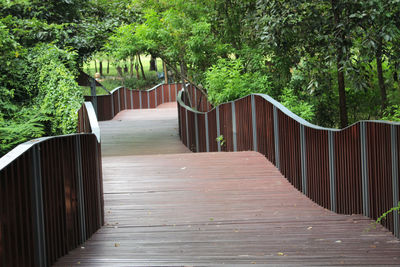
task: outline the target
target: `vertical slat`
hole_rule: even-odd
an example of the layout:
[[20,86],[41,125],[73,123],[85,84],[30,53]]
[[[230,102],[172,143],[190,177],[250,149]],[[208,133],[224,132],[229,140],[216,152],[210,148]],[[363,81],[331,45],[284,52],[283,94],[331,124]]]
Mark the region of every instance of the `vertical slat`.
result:
[[[399,158],[398,152],[397,133],[397,129],[395,125],[391,125],[391,143],[392,165],[392,179],[393,201],[393,206],[397,206],[399,202],[399,176],[398,169],[399,171],[398,160],[398,156]],[[399,221],[399,213],[396,209],[393,213],[394,223],[394,235],[399,238],[400,237],[399,228],[400,228]]]
[[129,90],[130,94],[131,108],[132,109],[134,109],[133,98],[133,91],[131,90]]
[[124,95],[125,109],[127,109],[127,90],[124,86]]
[[163,84],[161,87],[161,94],[162,92],[161,97],[162,95],[161,99],[161,103],[164,103],[164,90],[165,86]]
[[120,89],[117,90],[118,96],[118,112],[122,111],[121,110],[121,104],[120,93]]
[[188,112],[186,108],[185,107],[185,111],[186,127],[186,140],[187,138],[186,143],[187,141],[186,146],[190,149],[189,135],[188,122]]
[[154,90],[155,94],[155,107],[157,107],[157,89],[159,88],[155,88]]
[[334,132],[332,131],[328,131],[329,153],[329,164],[330,184],[330,196],[331,210],[335,212],[337,211],[336,204],[336,186],[335,169],[334,140]]
[[77,135],[75,145],[76,143],[76,153],[75,157],[77,169],[76,171],[77,173],[77,183],[76,181],[77,189],[77,199],[78,203],[79,219],[80,229],[81,229],[80,233],[79,242],[82,243],[86,240],[86,226],[85,224],[86,220],[85,216],[86,214],[85,210],[83,186],[82,162],[82,154],[81,147],[80,136]]
[[209,152],[210,151],[209,142],[209,134],[208,119],[208,115],[209,114],[205,113],[205,127],[206,143],[206,152]]
[[361,153],[361,160],[362,182],[362,188],[363,210],[363,215],[367,216],[368,217],[370,216],[369,205],[369,199],[368,178],[368,167],[367,156],[366,135],[366,126],[365,122],[360,122],[360,127]]
[[35,247],[35,263],[37,267],[46,266],[47,257],[46,254],[45,234],[44,225],[43,195],[42,188],[42,177],[41,173],[40,152],[40,147],[41,146],[37,145],[32,147],[31,151],[32,155],[32,177],[31,181],[32,197],[31,202],[32,200],[33,230]]
[[195,117],[195,134],[196,148],[196,152],[199,152],[199,136],[198,121],[198,114],[196,113],[194,113]]
[[256,106],[255,102],[254,95],[251,95],[251,100],[252,118],[252,124],[253,142],[253,150],[257,152],[258,151],[257,136],[257,124],[256,119],[257,121],[256,114]]
[[142,106],[142,92],[140,89],[139,93],[139,97],[140,109],[144,108]]
[[149,91],[146,91],[147,95],[147,108],[150,109],[150,96],[148,95],[150,95]]
[[[217,106],[216,109],[216,117],[217,133],[217,138],[219,138],[221,134],[220,133],[220,121],[219,106]],[[222,151],[221,150],[221,146],[220,142],[217,142],[218,146],[218,152]]]
[[169,93],[168,97],[169,95],[168,102],[169,102],[173,101],[171,99],[171,84],[168,84]]
[[233,151],[237,152],[237,140],[236,123],[236,118],[235,107],[235,103],[233,102],[231,102],[232,116],[232,127],[233,147]]
[[114,96],[115,95],[111,94],[111,110],[112,118],[116,117],[115,116],[114,109]]
[[279,142],[279,131],[278,124],[279,126],[278,119],[278,114],[277,109],[274,105],[273,107],[273,114],[274,132],[275,150],[275,157],[276,165],[277,169],[281,171],[280,166],[280,159]]
[[305,134],[304,125],[301,124],[300,127],[300,147],[301,151],[300,155],[301,163],[302,183],[302,190],[303,194],[307,195],[307,171],[306,152],[306,143]]

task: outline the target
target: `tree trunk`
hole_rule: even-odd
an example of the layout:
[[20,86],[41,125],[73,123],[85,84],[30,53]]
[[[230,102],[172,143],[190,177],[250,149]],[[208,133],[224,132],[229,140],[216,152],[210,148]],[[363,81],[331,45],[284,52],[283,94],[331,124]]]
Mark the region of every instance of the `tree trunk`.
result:
[[139,68],[138,58],[136,57],[135,67],[136,73],[136,77],[138,81],[140,79]]
[[155,59],[151,54],[150,65],[149,70],[152,71],[157,71],[156,57]]
[[163,68],[164,74],[165,84],[168,84],[168,75],[167,66],[165,61],[163,61]]
[[100,78],[101,77],[103,77],[103,66],[102,62],[103,64],[102,60],[100,60],[99,65]]
[[107,74],[109,74],[110,61],[111,60],[107,59]]
[[146,77],[144,72],[143,65],[141,61],[141,60],[139,52],[137,55],[140,66],[143,79],[146,80]]
[[[338,35],[339,41],[337,41],[337,53],[336,57],[337,61],[337,76],[339,96],[340,121],[341,128],[347,127],[348,123],[347,107],[346,102],[345,83],[343,67],[344,67],[342,61],[344,57],[343,52],[343,46],[345,39],[345,34],[341,29]],[[332,11],[334,16],[335,24],[336,28],[341,23],[339,5],[339,0],[331,0]]]
[[130,76],[132,79],[133,75],[133,71],[134,59],[132,56],[130,59]]
[[387,101],[387,94],[384,79],[382,65],[382,39],[378,40],[378,44],[376,54],[377,72],[379,85],[381,97],[381,102],[382,112],[386,109]]

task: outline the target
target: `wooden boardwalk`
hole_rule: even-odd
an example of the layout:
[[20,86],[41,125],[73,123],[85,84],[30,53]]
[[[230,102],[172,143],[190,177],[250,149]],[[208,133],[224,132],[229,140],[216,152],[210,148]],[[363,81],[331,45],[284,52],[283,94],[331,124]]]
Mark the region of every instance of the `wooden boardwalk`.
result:
[[291,186],[275,167],[260,154],[255,152],[215,153],[191,153],[181,144],[177,135],[176,107],[157,110],[123,111],[112,121],[101,123],[102,133],[105,212],[106,225],[81,247],[71,252],[57,262],[55,266],[211,266],[220,264],[249,266],[253,264],[295,266],[360,265],[400,265],[400,242],[389,232],[379,225],[376,230],[371,227],[372,221],[360,215],[345,216],[336,214],[318,206]]

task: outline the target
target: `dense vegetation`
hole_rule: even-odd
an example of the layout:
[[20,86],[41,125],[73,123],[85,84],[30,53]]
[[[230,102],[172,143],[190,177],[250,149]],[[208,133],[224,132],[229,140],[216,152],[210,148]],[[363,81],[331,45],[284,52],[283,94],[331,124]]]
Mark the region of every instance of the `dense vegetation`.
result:
[[229,0],[176,1],[134,0],[133,4],[140,17],[136,22],[121,26],[111,40],[129,44],[117,53],[132,56],[139,52],[162,58],[178,77],[186,79],[199,87],[207,90],[211,100],[216,104],[254,92],[265,92],[280,100],[291,109],[315,123],[325,126],[342,127],[361,119],[399,119],[400,87],[400,31],[400,2],[396,0],[371,0],[361,1],[341,0],[321,1],[297,0],[247,1]]
[[7,152],[20,142],[45,135],[69,134],[76,131],[77,112],[83,101],[81,90],[75,81],[79,69],[84,61],[103,47],[107,34],[111,34],[112,30],[123,22],[122,17],[130,14],[117,12],[120,16],[115,16],[111,12],[116,10],[110,7],[111,3],[107,1],[49,0],[18,0],[14,1],[2,0],[0,4],[0,150],[0,156]]
[[333,127],[344,127],[358,120],[365,119],[400,120],[400,0],[367,0],[363,1],[341,0],[320,1],[314,0],[273,0],[267,1],[245,0],[5,0],[0,0],[0,155],[20,142],[38,136],[73,132],[76,119],[76,110],[81,104],[82,96],[74,78],[85,62],[96,57],[111,58],[121,67],[130,61],[130,76],[136,75],[134,86],[140,86],[139,82],[148,80],[140,55],[163,59],[176,80],[184,79],[207,92],[211,101],[216,105],[254,92],[268,93],[299,115],[319,125]]

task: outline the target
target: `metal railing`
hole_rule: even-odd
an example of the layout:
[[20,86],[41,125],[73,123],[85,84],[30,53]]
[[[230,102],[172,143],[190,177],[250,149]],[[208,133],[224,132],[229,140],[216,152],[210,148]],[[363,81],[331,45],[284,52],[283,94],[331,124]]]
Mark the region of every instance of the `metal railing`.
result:
[[104,217],[100,136],[96,118],[91,103],[85,103],[79,111],[79,121],[78,130],[84,133],[40,138],[21,144],[0,159],[0,266],[51,266],[57,259],[84,242],[104,224]]
[[148,90],[133,90],[122,87],[118,87],[113,90],[108,95],[90,96],[85,97],[86,101],[90,101],[94,104],[97,116],[99,121],[110,120],[119,112],[126,109],[143,109],[154,108],[163,103],[176,101],[178,92],[182,89],[182,83],[164,84],[161,83]]
[[[242,151],[251,150],[260,152],[279,169],[292,185],[318,204],[337,213],[348,214],[361,214],[374,219],[398,204],[400,187],[399,174],[400,124],[382,121],[360,121],[342,130],[325,128],[312,124],[297,116],[269,96],[261,94],[253,94],[211,109],[209,103],[205,103],[202,112],[188,106],[188,95],[182,91],[178,94],[179,129],[182,142],[194,152],[229,151]],[[398,237],[400,229],[398,212],[393,212],[382,223]],[[225,142],[216,142],[217,137]],[[197,103],[191,95],[192,103]],[[198,91],[194,87],[190,90]]]

